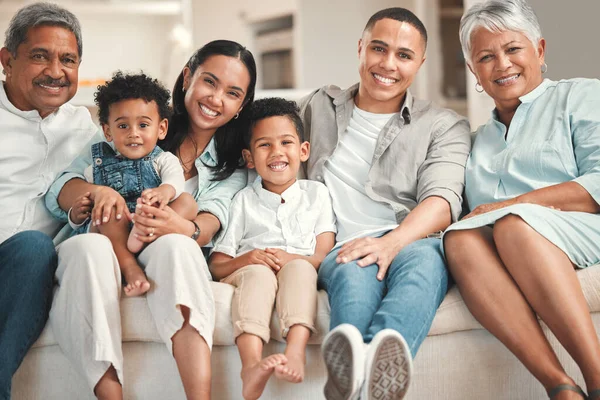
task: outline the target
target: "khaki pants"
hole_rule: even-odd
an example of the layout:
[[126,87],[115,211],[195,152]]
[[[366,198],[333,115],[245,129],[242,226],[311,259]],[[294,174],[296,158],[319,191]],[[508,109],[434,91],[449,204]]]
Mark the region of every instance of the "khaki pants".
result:
[[234,327],[234,339],[243,333],[248,333],[258,336],[266,343],[270,338],[270,324],[274,303],[279,317],[282,337],[286,337],[289,330],[293,325],[299,324],[308,328],[314,333],[314,329],[317,307],[317,273],[314,267],[308,261],[296,259],[286,264],[276,275],[271,268],[261,265],[250,265],[243,267],[221,281],[235,286],[232,302],[232,319]]

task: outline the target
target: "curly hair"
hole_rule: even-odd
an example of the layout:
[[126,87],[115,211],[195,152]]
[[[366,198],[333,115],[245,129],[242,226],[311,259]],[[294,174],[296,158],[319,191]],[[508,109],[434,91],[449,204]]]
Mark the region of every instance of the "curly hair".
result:
[[249,117],[250,123],[249,128],[244,136],[244,140],[246,148],[249,148],[253,129],[259,121],[271,117],[280,116],[287,117],[293,124],[300,141],[300,142],[304,142],[304,126],[299,114],[299,109],[297,104],[295,101],[291,101],[278,97],[272,97],[270,98],[265,98],[254,101],[250,109]]
[[156,103],[161,120],[171,116],[171,109],[169,105],[170,93],[157,79],[154,79],[143,73],[137,74],[125,74],[121,71],[118,71],[113,74],[112,79],[103,85],[98,86],[94,98],[95,103],[98,107],[98,116],[101,124],[108,124],[109,110],[110,105],[114,104],[121,101],[131,99],[142,99],[149,103],[153,101]]

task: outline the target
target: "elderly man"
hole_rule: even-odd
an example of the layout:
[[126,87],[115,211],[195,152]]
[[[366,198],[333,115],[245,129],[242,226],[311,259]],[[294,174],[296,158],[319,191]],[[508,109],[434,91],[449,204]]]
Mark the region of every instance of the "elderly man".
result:
[[330,190],[338,226],[337,245],[321,264],[318,276],[319,285],[328,291],[331,308],[331,330],[323,344],[323,353],[329,376],[325,388],[326,399],[354,399],[362,385],[361,399],[402,399],[407,390],[411,372],[412,359],[428,332],[437,308],[445,296],[448,286],[448,275],[436,233],[445,228],[460,215],[464,176],[464,168],[470,148],[469,124],[453,112],[414,98],[408,89],[425,58],[427,34],[422,22],[411,12],[402,8],[390,8],[374,14],[368,22],[358,43],[360,83],[345,90],[331,86],[319,89],[301,101],[303,119],[310,138],[312,153],[307,165],[307,177],[325,183]]
[[20,10],[11,20],[0,56],[5,79],[0,88],[0,208],[0,399],[10,399],[12,376],[19,366],[27,351],[40,334],[48,317],[52,294],[53,276],[57,266],[57,256],[51,239],[58,231],[60,224],[54,220],[44,205],[44,196],[57,175],[66,168],[97,130],[87,109],[66,104],[76,93],[82,50],[80,23],[73,14],[57,6],[49,4],[33,4]]

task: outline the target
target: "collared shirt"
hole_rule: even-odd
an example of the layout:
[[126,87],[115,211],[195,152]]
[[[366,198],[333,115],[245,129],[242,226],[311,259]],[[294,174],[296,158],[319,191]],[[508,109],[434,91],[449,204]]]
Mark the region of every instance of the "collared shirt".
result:
[[93,122],[89,112],[85,107],[76,107],[69,104],[64,104],[45,118],[41,118],[38,111],[20,111],[8,99],[3,82],[0,81],[0,162],[2,166],[0,170],[0,207],[2,218],[0,218],[0,243],[16,233],[26,230],[39,230],[53,237],[60,230],[61,223],[53,219],[44,205],[44,196],[54,180],[78,154],[98,129]]
[[559,81],[544,80],[537,88],[520,98],[521,103],[513,116],[508,133],[505,125],[498,120],[495,110],[488,123],[478,128],[471,156],[467,162],[466,185],[466,196],[471,209],[481,204],[506,200],[534,190],[568,181],[575,181],[585,188],[596,202],[600,203],[600,80],[579,78]]
[[262,187],[262,181],[259,176],[251,186],[247,187],[238,193],[232,203],[230,213],[230,224],[226,232],[216,244],[213,251],[223,253],[232,257],[236,257],[254,249],[279,248],[289,253],[310,256],[314,254],[316,243],[316,236],[324,232],[336,232],[335,219],[328,190],[323,184],[317,182],[305,180],[298,180],[280,195],[270,192]]
[[[365,185],[365,192],[372,200],[388,204],[394,211],[398,225],[421,201],[431,196],[441,197],[449,203],[453,220],[458,220],[461,210],[465,165],[471,147],[470,130],[467,120],[452,111],[434,106],[431,102],[414,99],[409,90],[400,111],[390,119],[379,135]],[[341,135],[347,129],[354,107],[354,98],[358,90],[358,84],[345,90],[332,86],[319,89],[301,100],[300,105],[307,138],[311,143],[311,155],[305,166],[308,178],[323,182],[324,163],[330,158],[338,146]]]
[[[213,174],[209,166],[217,166],[217,155],[213,137],[202,153],[194,162],[198,172],[197,179],[198,187],[192,194],[198,204],[199,212],[207,212],[215,216],[221,223],[220,235],[227,228],[230,202],[233,197],[238,191],[246,185],[247,174],[244,169],[238,169],[227,179],[220,181],[212,181]],[[101,141],[102,137],[98,133],[88,144],[82,153],[52,185],[46,197],[46,204],[52,215],[63,221],[67,221],[67,213],[61,209],[57,201],[60,191],[66,182],[75,178],[85,179],[83,174],[86,167],[92,163],[91,145],[96,142]]]

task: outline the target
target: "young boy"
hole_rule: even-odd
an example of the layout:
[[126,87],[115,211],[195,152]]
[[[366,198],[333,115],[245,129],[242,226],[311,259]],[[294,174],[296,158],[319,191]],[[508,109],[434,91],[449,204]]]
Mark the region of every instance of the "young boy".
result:
[[[335,219],[328,190],[319,182],[295,179],[301,164],[309,158],[309,143],[303,140],[303,126],[295,103],[279,98],[257,100],[252,106],[251,123],[243,155],[248,167],[256,170],[259,175],[252,185],[242,190],[235,196],[230,209],[230,223],[226,231],[214,247],[210,262],[210,269],[215,278],[236,287],[232,302],[232,316],[234,332],[242,363],[243,396],[246,400],[259,398],[273,372],[277,378],[296,383],[303,380],[306,344],[314,327],[317,304],[316,272],[325,255],[332,249],[335,241]],[[262,358],[263,344],[269,341],[271,316],[274,302],[279,317],[282,336],[288,341],[285,353]]]
[[[184,181],[183,170],[177,157],[168,152],[163,152],[157,145],[157,141],[166,137],[170,112],[169,103],[170,93],[158,81],[143,74],[125,75],[119,71],[113,75],[112,80],[99,87],[95,95],[99,118],[106,140],[114,144],[114,149],[106,141],[92,144],[93,164],[87,167],[84,173],[85,179],[97,185],[109,186],[125,199],[130,212],[134,213],[138,197],[143,203],[156,205],[162,209],[168,204],[179,214],[191,220],[197,213],[197,204],[190,194],[183,193]],[[142,250],[143,244],[136,236],[148,234],[138,231],[134,226],[129,233],[130,224],[126,218],[101,224],[97,221],[89,221],[93,205],[88,193],[77,199],[69,213],[69,221],[77,233],[98,232],[107,236],[111,241],[123,275],[127,284],[124,289],[127,296],[138,296],[149,290],[150,285],[134,254]]]

